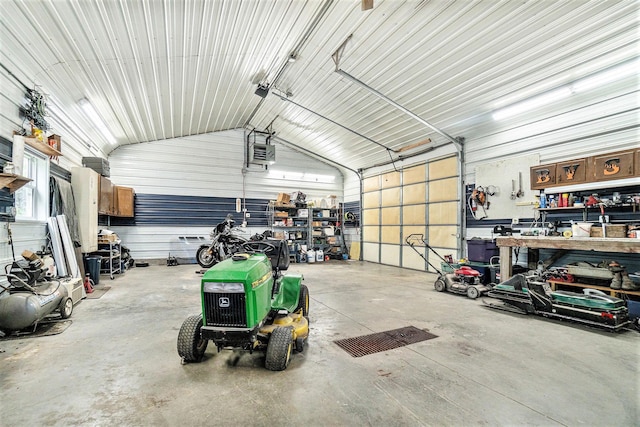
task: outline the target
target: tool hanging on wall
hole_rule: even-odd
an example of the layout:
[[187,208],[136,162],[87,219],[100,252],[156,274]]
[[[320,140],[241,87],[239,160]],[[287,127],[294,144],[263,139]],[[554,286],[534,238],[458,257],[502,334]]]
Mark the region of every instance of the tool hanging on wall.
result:
[[516,197],[519,198],[523,197],[524,196],[524,192],[522,189],[522,172],[519,172],[519,188],[517,194],[516,192]]
[[[474,188],[468,200],[469,209],[474,219],[479,220],[487,218],[485,207],[488,209],[489,203],[487,200],[487,197],[483,187],[479,186]],[[482,209],[482,216],[478,216],[478,209]]]

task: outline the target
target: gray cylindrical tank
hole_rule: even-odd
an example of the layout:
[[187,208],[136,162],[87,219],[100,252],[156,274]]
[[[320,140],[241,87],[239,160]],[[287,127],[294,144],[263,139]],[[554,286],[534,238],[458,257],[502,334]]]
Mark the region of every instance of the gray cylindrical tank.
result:
[[65,287],[61,286],[57,283],[52,283],[47,286],[43,286],[38,288],[40,295],[36,295],[30,292],[16,292],[4,297],[0,298],[0,329],[7,331],[17,331],[31,326],[58,308],[62,300],[67,298],[67,292]]

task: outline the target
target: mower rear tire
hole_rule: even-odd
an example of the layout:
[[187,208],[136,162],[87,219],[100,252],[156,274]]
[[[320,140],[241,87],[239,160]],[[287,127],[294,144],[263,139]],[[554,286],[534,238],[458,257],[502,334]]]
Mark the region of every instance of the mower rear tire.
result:
[[177,342],[177,350],[179,355],[184,363],[197,363],[201,362],[208,344],[208,340],[202,338],[201,331],[202,325],[203,323],[201,314],[190,316],[184,321],[180,329]]
[[67,298],[60,302],[60,314],[62,319],[66,319],[70,317],[73,311],[73,303],[72,299],[67,297]]
[[267,348],[265,364],[266,369],[273,371],[281,371],[286,369],[289,364],[293,346],[293,341],[292,328],[288,327],[279,327],[274,329],[270,336]]
[[196,253],[196,259],[199,265],[204,268],[209,268],[213,266],[216,262],[216,258],[213,254],[209,252],[209,246],[201,246]]
[[478,298],[479,294],[479,292],[477,288],[473,286],[471,286],[467,288],[467,295],[470,299],[474,299]]
[[434,287],[436,291],[441,292],[445,291],[446,287],[444,280],[439,278],[439,279],[436,280],[434,284]]
[[308,287],[301,283],[299,297],[299,301],[297,306],[294,312],[298,312],[302,308],[302,313],[304,317],[308,320],[309,316],[309,294]]

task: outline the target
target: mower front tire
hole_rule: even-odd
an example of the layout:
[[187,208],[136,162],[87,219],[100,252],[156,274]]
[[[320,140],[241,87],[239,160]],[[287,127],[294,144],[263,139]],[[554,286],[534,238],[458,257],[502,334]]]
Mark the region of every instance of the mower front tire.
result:
[[208,344],[208,340],[202,338],[201,333],[202,323],[202,314],[189,316],[183,323],[180,329],[177,342],[177,350],[179,355],[184,363],[197,363],[201,362]]
[[435,290],[439,292],[441,292],[445,291],[446,287],[446,285],[443,279],[439,278],[435,281],[434,286]]
[[271,334],[268,344],[266,354],[265,366],[268,370],[275,371],[281,371],[286,369],[289,364],[293,346],[293,341],[292,328],[288,327],[277,327]]
[[309,293],[308,289],[306,285],[302,284],[300,287],[299,300],[298,304],[294,312],[298,312],[302,308],[302,313],[304,317],[308,320],[309,316]]

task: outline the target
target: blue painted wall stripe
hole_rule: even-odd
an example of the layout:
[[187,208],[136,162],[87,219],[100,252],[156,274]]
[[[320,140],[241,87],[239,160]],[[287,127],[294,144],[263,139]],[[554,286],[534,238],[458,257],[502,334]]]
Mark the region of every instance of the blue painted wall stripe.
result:
[[[236,213],[236,198],[206,197],[175,195],[135,194],[135,218],[125,218],[111,217],[111,224],[115,226],[146,226],[167,225],[198,226],[212,226],[224,220],[227,214],[231,213],[239,226],[242,221],[242,213]],[[245,199],[245,206],[250,216],[248,220],[248,227],[268,227],[268,220],[267,207],[270,200],[264,199]]]

